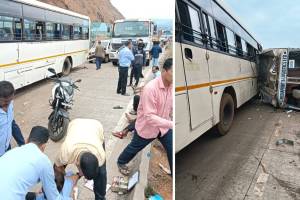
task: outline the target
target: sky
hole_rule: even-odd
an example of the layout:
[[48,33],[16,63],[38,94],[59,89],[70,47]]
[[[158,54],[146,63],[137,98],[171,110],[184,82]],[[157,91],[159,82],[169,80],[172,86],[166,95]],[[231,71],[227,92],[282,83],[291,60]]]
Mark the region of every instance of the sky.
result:
[[230,9],[234,14],[234,15],[239,17],[242,24],[246,26],[246,28],[262,45],[264,49],[268,48],[281,47],[296,47],[300,48],[300,5],[298,1],[292,0],[222,0]]
[[111,3],[122,13],[125,18],[139,18],[158,19],[172,19],[174,15],[175,5],[175,0],[111,0]]

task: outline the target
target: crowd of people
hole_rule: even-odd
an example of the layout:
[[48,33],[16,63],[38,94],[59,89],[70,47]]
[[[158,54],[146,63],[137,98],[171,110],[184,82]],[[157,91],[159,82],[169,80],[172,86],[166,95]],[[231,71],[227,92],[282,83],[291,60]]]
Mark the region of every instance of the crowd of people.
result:
[[[45,200],[74,199],[76,194],[74,189],[79,179],[83,176],[88,180],[94,180],[93,190],[96,200],[104,200],[106,195],[107,178],[105,145],[103,125],[98,121],[93,119],[74,119],[69,124],[66,136],[59,149],[53,164],[44,152],[49,139],[49,132],[47,128],[40,126],[34,126],[25,142],[20,128],[14,118],[14,108],[13,103],[15,92],[13,84],[7,81],[0,81],[0,189],[1,199],[10,200]],[[120,138],[125,137],[129,131],[134,133],[132,140],[119,156],[117,163],[120,172],[125,176],[131,172],[127,165],[139,151],[156,139],[160,141],[166,150],[170,167],[172,171],[172,110],[173,106],[172,87],[173,67],[172,58],[166,59],[160,71],[158,64],[158,57],[162,50],[156,43],[151,51],[153,80],[146,84],[139,95],[134,96],[132,115],[136,116],[136,120],[127,115],[130,123],[124,130],[114,135]],[[119,53],[119,76],[117,90],[117,94],[128,95],[126,91],[129,67],[132,67],[132,77],[130,81],[131,86],[133,77],[136,79],[133,87],[137,87],[142,76],[142,70],[146,63],[143,40],[139,40],[135,49],[129,39]],[[97,69],[101,68],[101,53],[102,49],[96,49]],[[69,164],[77,165],[78,173],[65,170]],[[42,188],[38,193],[29,190],[38,183],[42,183]],[[19,147],[11,148],[12,136],[16,141]]]

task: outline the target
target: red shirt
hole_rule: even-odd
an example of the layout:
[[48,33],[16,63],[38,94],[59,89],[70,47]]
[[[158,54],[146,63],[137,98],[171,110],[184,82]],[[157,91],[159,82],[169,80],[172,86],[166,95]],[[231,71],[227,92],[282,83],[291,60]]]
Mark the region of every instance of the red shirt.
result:
[[172,112],[173,106],[173,97],[172,93],[173,89],[172,85],[165,87],[162,80],[161,76],[149,81],[142,91],[137,113],[136,128],[138,135],[145,139],[156,138],[160,132],[161,136],[165,135],[169,129],[173,129],[173,123],[171,117],[170,117]]

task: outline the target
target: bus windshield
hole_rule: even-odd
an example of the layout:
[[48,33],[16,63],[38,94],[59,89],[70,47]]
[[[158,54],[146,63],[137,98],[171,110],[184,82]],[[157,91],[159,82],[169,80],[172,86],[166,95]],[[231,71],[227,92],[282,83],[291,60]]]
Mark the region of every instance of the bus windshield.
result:
[[115,23],[113,33],[113,37],[145,37],[149,35],[149,22],[143,21],[127,21],[125,22],[121,22]]

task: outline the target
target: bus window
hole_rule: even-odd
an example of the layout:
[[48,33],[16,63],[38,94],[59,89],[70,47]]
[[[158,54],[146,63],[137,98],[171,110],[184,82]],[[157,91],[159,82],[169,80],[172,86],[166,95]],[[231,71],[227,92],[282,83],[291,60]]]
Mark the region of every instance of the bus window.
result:
[[54,39],[56,40],[60,40],[61,38],[61,26],[63,25],[59,24],[54,24]]
[[243,55],[246,56],[248,55],[247,49],[247,45],[245,41],[245,40],[242,39],[242,47]]
[[42,22],[37,22],[36,25],[36,40],[42,40],[45,34],[44,33],[44,23]]
[[175,37],[176,43],[178,41],[179,42],[180,41],[180,37],[181,33],[180,32],[180,25],[178,17],[178,13],[176,9],[175,20]]
[[189,6],[188,7],[190,16],[191,24],[193,39],[194,42],[199,44],[203,44],[202,41],[201,31],[200,26],[200,21],[198,11],[193,8]]
[[237,35],[235,35],[236,47],[236,55],[241,56],[243,56],[243,52],[242,45],[241,37]]
[[230,30],[227,28],[226,29],[227,42],[228,46],[228,52],[231,54],[236,54],[235,39],[234,33]]
[[255,51],[254,47],[252,47],[248,42],[247,45],[248,56],[251,57],[255,56]]
[[14,39],[13,30],[13,19],[12,17],[0,16],[0,41],[10,41]]
[[212,17],[208,15],[209,31],[209,33],[211,38],[210,42],[211,40],[211,47],[215,47],[215,44],[214,46],[216,39],[216,33],[214,23],[214,21]]
[[202,12],[203,22],[204,31],[206,38],[206,42],[210,44],[207,44],[213,48],[213,43],[210,32],[209,31],[209,22],[208,15],[206,13]]
[[73,39],[79,39],[80,37],[80,27],[78,26],[73,26],[73,32],[72,36],[73,34]]
[[22,24],[21,19],[17,18],[15,18],[14,21],[14,28],[15,40],[21,40],[22,38]]
[[89,37],[89,31],[88,27],[82,27],[82,37],[80,38],[84,39],[88,39]]
[[46,22],[46,39],[49,40],[53,40],[54,38],[55,33],[54,29],[55,31],[55,27],[54,23],[48,22]]
[[24,19],[24,39],[27,40],[33,40],[35,39],[36,31],[36,23],[34,21],[26,19]]
[[180,20],[182,28],[182,34],[184,39],[189,41],[193,41],[192,31],[191,27],[191,23],[190,19],[187,5],[181,1],[177,1],[178,5],[179,14],[180,16]]
[[204,31],[206,35],[209,35],[208,18],[208,15],[207,14],[203,12],[202,14],[203,18],[203,21]]
[[69,40],[70,38],[70,25],[62,25],[62,39],[65,40]]
[[223,26],[220,22],[216,21],[217,34],[218,38],[218,46],[221,51],[226,51],[227,47],[226,49],[226,42],[225,29],[224,24]]

